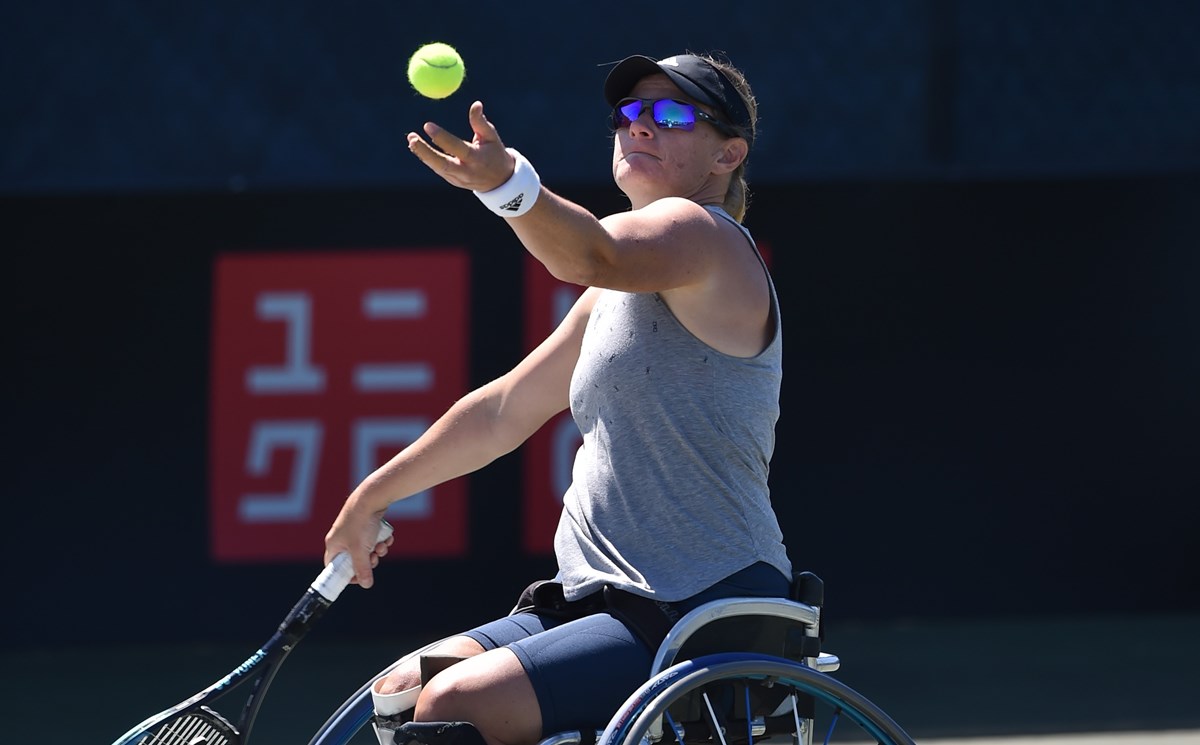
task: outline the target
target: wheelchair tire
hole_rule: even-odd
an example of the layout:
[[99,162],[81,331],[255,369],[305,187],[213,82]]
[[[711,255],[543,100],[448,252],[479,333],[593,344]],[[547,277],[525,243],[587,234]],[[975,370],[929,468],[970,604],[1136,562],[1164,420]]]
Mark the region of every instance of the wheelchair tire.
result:
[[[343,702],[311,739],[309,745],[349,745],[360,730],[369,729],[368,723],[374,712],[371,691],[374,682],[405,662],[433,649],[451,637],[447,637],[426,645],[410,653],[390,664],[365,683],[352,695]],[[363,736],[359,739],[368,742],[374,741],[374,734],[368,739]]]
[[310,745],[348,745],[360,730],[365,729],[373,713],[373,705],[370,693],[370,686],[374,683],[374,678],[343,703],[325,723],[310,741]]
[[667,669],[638,689],[614,715],[597,745],[641,745],[651,727],[671,705],[700,688],[716,683],[740,681],[771,681],[773,685],[784,685],[817,701],[836,713],[835,722],[844,717],[859,726],[854,732],[854,739],[872,738],[881,745],[913,745],[913,741],[889,715],[858,692],[830,676],[793,661],[773,656],[744,653],[724,653],[700,657],[682,662]]

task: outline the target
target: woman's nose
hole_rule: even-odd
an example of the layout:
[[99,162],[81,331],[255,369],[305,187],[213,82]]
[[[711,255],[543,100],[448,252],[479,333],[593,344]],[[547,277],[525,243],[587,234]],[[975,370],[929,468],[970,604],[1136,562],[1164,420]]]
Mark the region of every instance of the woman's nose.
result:
[[635,137],[642,136],[653,136],[655,127],[651,119],[651,114],[648,110],[643,110],[636,119],[632,120],[629,126],[630,134]]

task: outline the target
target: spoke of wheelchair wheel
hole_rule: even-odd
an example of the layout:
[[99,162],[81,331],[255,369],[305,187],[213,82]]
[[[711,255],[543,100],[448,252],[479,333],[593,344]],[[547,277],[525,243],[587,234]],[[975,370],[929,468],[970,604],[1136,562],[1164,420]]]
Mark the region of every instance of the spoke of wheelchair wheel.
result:
[[792,703],[792,712],[794,721],[796,737],[800,743],[804,743],[805,739],[801,737],[803,730],[798,711],[798,696],[794,691],[789,697]]
[[675,734],[677,743],[683,745],[684,741],[684,733],[681,727],[669,713],[665,713],[665,717],[668,724]]
[[713,731],[720,741],[721,745],[728,745],[725,739],[724,733],[714,712],[708,693],[703,693],[703,698],[712,722]]
[[750,685],[744,686],[746,719],[747,727],[748,741],[749,745],[754,745],[753,732],[753,722],[750,714],[751,710],[750,693]]
[[834,710],[825,739],[825,745],[828,745],[841,714],[841,709],[839,708]]

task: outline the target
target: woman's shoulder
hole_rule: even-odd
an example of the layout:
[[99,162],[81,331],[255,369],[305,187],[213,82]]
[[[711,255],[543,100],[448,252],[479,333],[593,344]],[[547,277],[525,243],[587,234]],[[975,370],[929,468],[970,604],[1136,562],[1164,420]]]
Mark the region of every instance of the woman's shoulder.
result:
[[636,210],[646,215],[673,213],[685,215],[698,219],[708,219],[712,216],[706,206],[686,197],[676,196],[666,196],[655,200]]

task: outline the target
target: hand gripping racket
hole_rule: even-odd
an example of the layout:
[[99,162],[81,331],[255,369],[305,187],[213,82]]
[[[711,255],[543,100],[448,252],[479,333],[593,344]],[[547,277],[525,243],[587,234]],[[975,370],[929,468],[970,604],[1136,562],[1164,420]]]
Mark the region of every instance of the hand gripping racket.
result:
[[[248,740],[254,720],[267,690],[283,661],[305,635],[313,624],[338,597],[354,575],[349,553],[338,554],[324,569],[285,618],[274,635],[243,663],[215,683],[176,705],[140,723],[116,741],[113,745],[244,745]],[[235,724],[207,705],[250,679],[255,682]],[[382,521],[376,542],[382,542],[392,533],[392,527]]]

